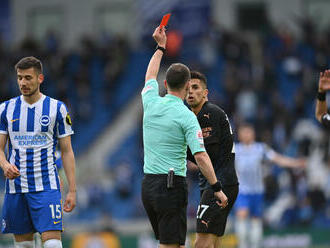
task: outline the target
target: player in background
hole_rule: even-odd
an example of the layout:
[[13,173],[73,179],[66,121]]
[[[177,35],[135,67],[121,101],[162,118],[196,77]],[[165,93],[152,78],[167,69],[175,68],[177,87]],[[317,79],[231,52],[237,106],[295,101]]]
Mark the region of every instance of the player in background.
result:
[[236,230],[239,240],[239,248],[257,248],[262,246],[261,242],[262,240],[263,228],[262,224],[263,202],[264,186],[263,182],[262,167],[264,160],[267,160],[276,164],[282,167],[295,168],[301,168],[305,167],[306,161],[303,159],[295,159],[279,154],[269,147],[264,143],[258,142],[255,141],[255,130],[250,124],[242,124],[238,130],[238,135],[239,143],[235,144],[236,158],[235,162],[240,184],[238,197],[235,204],[236,216]]
[[[14,243],[16,248],[27,248],[34,247],[33,233],[37,232],[41,233],[44,248],[62,248],[61,240],[62,222],[62,204],[58,172],[55,165],[55,149],[58,142],[61,151],[63,164],[69,188],[63,207],[64,211],[71,212],[76,204],[75,161],[70,139],[73,133],[71,120],[64,103],[44,95],[40,91],[40,85],[44,80],[41,61],[33,57],[25,57],[16,64],[17,82],[22,95],[11,99],[0,105],[0,165],[6,178],[6,190],[2,216],[2,233],[14,233]],[[7,157],[4,152],[6,143],[9,147]]]
[[320,74],[318,90],[316,107],[315,111],[315,115],[318,121],[323,124],[324,127],[330,128],[330,115],[328,112],[327,108],[326,95],[326,91],[330,90],[330,71],[329,69],[322,72]]
[[[233,138],[233,133],[226,113],[218,106],[209,102],[207,96],[208,96],[207,81],[206,77],[202,73],[195,71],[191,71],[191,79],[189,83],[189,91],[186,100],[191,109],[197,117],[199,123],[201,127],[204,140],[205,148],[210,157],[215,172],[218,180],[222,183],[223,190],[228,198],[228,206],[222,209],[218,206],[211,187],[203,175],[199,172],[199,185],[201,193],[201,198],[197,213],[197,222],[196,248],[211,248],[220,247],[220,239],[224,233],[229,213],[236,199],[238,192],[238,181],[235,168],[235,156]],[[188,149],[188,160],[196,163],[194,158]]]

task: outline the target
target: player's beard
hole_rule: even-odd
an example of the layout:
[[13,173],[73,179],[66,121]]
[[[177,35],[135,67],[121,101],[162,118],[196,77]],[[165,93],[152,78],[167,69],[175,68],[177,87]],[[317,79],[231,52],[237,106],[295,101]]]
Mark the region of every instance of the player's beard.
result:
[[192,102],[188,105],[192,108],[195,108],[199,106],[201,103],[201,101],[197,102],[198,101],[194,101]]
[[38,87],[36,87],[33,91],[28,93],[24,93],[22,89],[21,91],[22,95],[26,97],[30,97],[34,95],[34,93],[35,95],[37,91],[38,93]]

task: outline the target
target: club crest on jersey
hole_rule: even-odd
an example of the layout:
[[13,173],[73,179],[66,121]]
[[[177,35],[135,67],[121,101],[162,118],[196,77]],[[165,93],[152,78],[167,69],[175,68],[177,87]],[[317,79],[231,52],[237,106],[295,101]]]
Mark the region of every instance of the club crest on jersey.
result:
[[68,125],[72,126],[72,121],[70,116],[68,112],[66,116],[66,121]]
[[43,126],[48,126],[50,123],[50,117],[46,115],[42,115],[39,121],[42,127]]

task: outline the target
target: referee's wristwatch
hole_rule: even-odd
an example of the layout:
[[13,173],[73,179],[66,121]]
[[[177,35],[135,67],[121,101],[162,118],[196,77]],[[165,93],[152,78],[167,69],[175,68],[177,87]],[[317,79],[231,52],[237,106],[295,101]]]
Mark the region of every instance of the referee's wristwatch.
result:
[[165,53],[166,49],[167,48],[162,47],[157,44],[156,49],[155,47],[155,51],[160,50],[164,53],[163,54]]

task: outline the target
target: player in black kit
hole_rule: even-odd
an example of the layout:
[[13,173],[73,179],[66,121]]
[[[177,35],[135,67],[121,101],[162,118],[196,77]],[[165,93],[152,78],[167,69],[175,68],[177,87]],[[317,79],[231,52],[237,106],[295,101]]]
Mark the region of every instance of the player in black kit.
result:
[[[208,93],[206,77],[202,73],[192,70],[189,91],[186,100],[190,107],[197,117],[202,130],[206,150],[210,157],[218,180],[222,183],[222,189],[228,198],[228,206],[224,208],[220,208],[215,198],[214,198],[212,189],[203,175],[199,172],[199,184],[201,192],[201,198],[197,213],[197,231],[195,248],[199,248],[203,247],[212,248],[219,247],[220,243],[220,238],[224,233],[228,215],[236,199],[238,192],[238,181],[235,168],[235,158],[233,138],[233,133],[226,113],[218,106],[209,102],[207,97]],[[194,163],[196,162],[188,149],[187,159]]]
[[330,115],[327,109],[326,96],[326,91],[330,90],[330,71],[329,69],[322,72],[320,73],[319,84],[318,92],[317,97],[317,101],[316,106],[315,115],[319,122],[321,122],[325,127],[330,128]]

